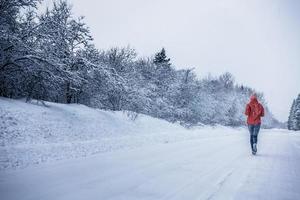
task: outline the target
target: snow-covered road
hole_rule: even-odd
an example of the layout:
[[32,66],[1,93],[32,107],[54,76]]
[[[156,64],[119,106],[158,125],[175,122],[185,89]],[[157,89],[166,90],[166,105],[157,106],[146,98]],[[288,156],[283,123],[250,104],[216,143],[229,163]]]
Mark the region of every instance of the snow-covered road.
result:
[[203,199],[248,199],[277,200],[287,199],[295,200],[300,199],[300,135],[282,130],[262,130],[259,137],[258,155],[251,156],[248,141],[248,136],[245,132],[238,134],[223,135],[218,137],[202,138],[173,143],[158,144],[127,150],[122,150],[94,155],[89,157],[43,164],[29,167],[25,169],[11,170],[0,172],[0,189],[1,199],[9,200],[13,199],[32,200],[85,199],[102,199],[122,199],[126,200],[137,199],[180,199],[184,200]]

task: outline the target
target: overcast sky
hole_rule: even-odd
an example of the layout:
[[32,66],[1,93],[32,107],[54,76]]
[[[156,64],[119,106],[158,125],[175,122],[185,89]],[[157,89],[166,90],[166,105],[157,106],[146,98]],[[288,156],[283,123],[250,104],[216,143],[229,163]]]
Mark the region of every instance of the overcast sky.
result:
[[[207,76],[208,74],[217,75],[227,71],[234,75],[237,83],[247,85],[264,93],[269,106],[275,117],[282,121],[286,121],[292,101],[300,91],[300,1],[294,0],[170,0],[68,0],[73,6],[73,11],[76,16],[85,16],[85,21],[89,26],[97,47],[101,49],[107,49],[114,46],[130,46],[136,49],[140,56],[150,56],[165,46],[168,55],[176,68],[194,67],[199,77]],[[44,5],[51,5],[52,0],[45,0]]]

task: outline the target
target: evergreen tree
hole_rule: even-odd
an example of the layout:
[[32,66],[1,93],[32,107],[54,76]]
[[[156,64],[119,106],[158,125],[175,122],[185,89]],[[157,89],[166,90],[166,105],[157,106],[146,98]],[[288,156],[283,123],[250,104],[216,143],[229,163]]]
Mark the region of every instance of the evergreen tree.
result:
[[293,124],[292,123],[294,119],[294,113],[295,105],[295,101],[294,99],[290,110],[287,124],[287,128],[290,130],[293,130]]
[[297,98],[297,99],[294,100],[290,110],[288,121],[288,123],[287,125],[289,130],[300,130],[300,93]]
[[163,65],[161,64],[168,66],[170,66],[171,65],[170,60],[170,58],[167,58],[165,49],[163,47],[160,52],[156,53],[155,56],[154,61],[153,59],[154,64],[159,65]]
[[175,69],[174,71],[171,67],[170,58],[169,59],[166,55],[166,52],[164,48],[162,48],[162,50],[160,52],[156,53],[153,62],[155,64],[156,68],[154,76],[155,76],[155,84],[156,84],[158,88],[158,92],[160,96],[164,96],[173,80],[175,75]]
[[294,128],[293,130],[300,130],[300,93],[297,98],[295,103],[294,116],[293,124]]

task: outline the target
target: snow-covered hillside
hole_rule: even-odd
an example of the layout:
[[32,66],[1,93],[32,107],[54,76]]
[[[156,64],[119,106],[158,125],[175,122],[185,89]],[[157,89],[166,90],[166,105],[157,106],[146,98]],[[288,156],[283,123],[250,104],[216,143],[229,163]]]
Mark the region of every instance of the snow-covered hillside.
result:
[[13,100],[5,98],[0,98],[0,169],[15,168],[23,168],[29,165],[50,161],[85,156],[101,152],[105,152],[142,146],[160,143],[167,143],[204,137],[222,136],[227,133],[238,132],[238,129],[222,128],[222,132],[218,127],[213,128],[209,127],[188,130],[177,124],[172,124],[164,120],[158,119],[143,115],[139,115],[135,122],[123,112],[104,111],[77,104],[59,104],[46,102],[47,107],[36,103],[38,102],[26,103],[21,100]]

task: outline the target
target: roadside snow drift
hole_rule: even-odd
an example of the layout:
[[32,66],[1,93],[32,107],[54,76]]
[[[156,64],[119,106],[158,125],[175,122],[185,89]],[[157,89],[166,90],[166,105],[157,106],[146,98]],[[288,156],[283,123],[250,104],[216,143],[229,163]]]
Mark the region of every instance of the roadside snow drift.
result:
[[[19,100],[13,100],[0,97],[0,170],[14,168],[23,168],[30,165],[55,160],[85,156],[97,153],[137,147],[159,143],[167,143],[203,137],[219,136],[228,133],[238,132],[238,130],[231,129],[223,127],[221,133],[219,128],[214,128],[208,127],[199,129],[188,130],[177,124],[173,124],[163,120],[154,118],[144,115],[139,115],[137,119],[133,121],[125,112],[119,112],[105,111],[88,107],[83,105],[73,104],[59,104],[46,102],[47,107],[35,102],[29,103]],[[210,134],[203,134],[208,132]]]

